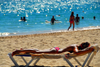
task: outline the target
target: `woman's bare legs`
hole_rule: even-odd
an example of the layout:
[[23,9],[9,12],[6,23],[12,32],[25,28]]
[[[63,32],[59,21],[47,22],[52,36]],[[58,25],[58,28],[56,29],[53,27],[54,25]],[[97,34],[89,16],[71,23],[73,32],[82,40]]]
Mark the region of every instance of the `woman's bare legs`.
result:
[[54,53],[58,52],[54,49],[50,49],[44,50],[32,49],[34,50],[17,50],[12,53],[12,57],[14,55],[24,54],[35,53],[39,54],[40,53]]
[[72,25],[70,22],[70,25],[68,29],[69,30]]
[[73,23],[73,31],[75,26],[73,21]]
[[69,30],[73,23],[73,31],[75,26],[74,24],[74,20],[71,24],[70,22],[70,25],[68,29]]

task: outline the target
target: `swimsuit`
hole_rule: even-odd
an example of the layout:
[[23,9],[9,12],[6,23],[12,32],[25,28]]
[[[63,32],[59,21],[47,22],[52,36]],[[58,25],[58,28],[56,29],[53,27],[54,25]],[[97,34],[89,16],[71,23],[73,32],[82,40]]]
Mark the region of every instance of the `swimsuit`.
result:
[[71,20],[70,23],[73,23],[75,21]]
[[60,48],[58,47],[54,47],[56,50],[58,52]]
[[70,19],[70,23],[74,23],[74,16],[71,16]]

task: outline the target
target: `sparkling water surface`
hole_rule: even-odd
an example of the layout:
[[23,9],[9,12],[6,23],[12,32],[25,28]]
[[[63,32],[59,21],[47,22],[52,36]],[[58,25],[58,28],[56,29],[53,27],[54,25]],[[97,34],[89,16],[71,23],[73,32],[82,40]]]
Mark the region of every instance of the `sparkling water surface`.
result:
[[[74,15],[75,17],[77,13],[78,14],[80,18],[80,21],[78,25],[75,25],[75,30],[80,30],[95,29],[100,28],[100,0],[0,0],[0,36],[3,36],[18,35],[35,34],[44,33],[56,32],[67,31],[67,30],[69,26],[69,18],[72,11],[74,11]],[[57,21],[58,20],[60,21],[55,22],[54,26],[49,23],[52,17],[53,15]],[[24,21],[20,21],[20,18],[25,16],[27,20],[28,21],[22,22]],[[93,16],[97,17],[96,18],[94,21]],[[81,18],[83,15],[84,19]],[[72,26],[71,29],[69,30],[72,30]]]

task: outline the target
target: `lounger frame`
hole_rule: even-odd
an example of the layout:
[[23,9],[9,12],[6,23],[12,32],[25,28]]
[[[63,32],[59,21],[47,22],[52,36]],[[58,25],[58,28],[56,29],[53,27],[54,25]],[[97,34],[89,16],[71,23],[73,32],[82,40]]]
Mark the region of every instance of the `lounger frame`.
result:
[[[74,56],[73,58],[79,65],[83,67],[88,66],[89,66],[89,65],[91,61],[94,56],[94,52],[90,52],[92,53],[88,53],[88,55],[83,64],[81,64]],[[36,63],[42,58],[36,57],[32,58],[28,63],[24,58],[25,57],[31,57],[31,55],[29,56],[20,56],[26,64],[25,67],[27,67],[31,64],[29,63],[32,63],[33,60],[35,60],[34,65],[36,65]],[[12,53],[9,53],[8,55],[9,57],[15,65],[16,67],[20,67],[19,66],[18,64],[12,56]],[[71,66],[69,67],[74,67],[74,65],[69,61],[70,60],[65,57],[61,57]]]

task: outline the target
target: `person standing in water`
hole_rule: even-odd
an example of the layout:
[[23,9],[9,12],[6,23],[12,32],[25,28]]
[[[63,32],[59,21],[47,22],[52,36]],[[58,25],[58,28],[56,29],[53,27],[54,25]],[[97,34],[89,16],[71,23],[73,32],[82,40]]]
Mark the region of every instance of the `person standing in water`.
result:
[[75,20],[77,26],[79,22],[80,20],[80,18],[77,13]]
[[73,31],[74,29],[74,12],[71,12],[71,15],[69,20],[70,24],[69,29],[68,27],[68,31],[73,24]]
[[23,20],[22,16],[20,20],[23,21]]
[[23,18],[24,23],[26,20],[25,15]]
[[54,16],[52,16],[51,20],[51,24],[54,25],[54,21],[59,21],[57,20],[55,20]]
[[95,20],[96,17],[94,15],[93,19]]

